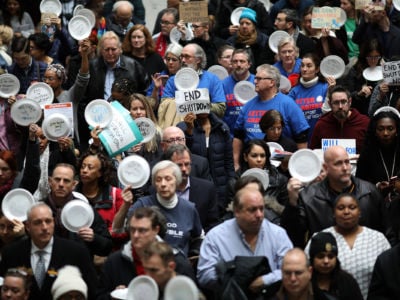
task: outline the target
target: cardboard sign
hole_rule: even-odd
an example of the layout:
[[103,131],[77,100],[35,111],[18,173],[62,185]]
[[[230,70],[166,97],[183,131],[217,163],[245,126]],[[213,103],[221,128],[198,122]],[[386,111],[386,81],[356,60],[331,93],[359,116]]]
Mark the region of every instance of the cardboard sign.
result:
[[202,113],[209,113],[210,111],[211,105],[210,101],[209,92],[207,88],[201,88],[196,90],[184,91],[175,91],[176,110],[178,115],[185,115],[190,112],[197,114]]
[[184,21],[185,23],[204,22],[208,22],[208,5],[207,1],[191,1],[189,2],[180,2],[179,5],[179,15],[180,19]]
[[312,28],[318,29],[325,28],[336,29],[340,29],[340,27],[344,24],[341,24],[341,9],[337,7],[331,7],[326,6],[322,7],[314,7],[312,11]]
[[353,155],[357,154],[356,149],[356,140],[354,139],[322,139],[322,143],[321,141],[322,146],[322,150],[325,152],[329,147],[334,146],[341,146],[346,149],[346,151],[349,155]]
[[388,62],[384,63],[382,70],[383,74],[383,80],[390,85],[400,85],[400,61],[394,61],[392,62]]
[[68,102],[64,103],[60,103],[48,104],[44,106],[44,118],[45,118],[55,113],[58,113],[64,115],[68,118],[71,125],[71,131],[69,135],[69,136],[73,137],[74,135],[74,128],[73,107],[73,103],[71,102]]
[[355,0],[355,7],[356,11],[357,9],[361,10],[365,8],[365,6],[366,6],[371,3],[371,0]]
[[141,142],[143,139],[139,129],[127,110],[117,101],[113,101],[111,104],[113,111],[113,119],[109,125],[99,134],[99,138],[107,152],[110,156],[114,156],[124,151]]

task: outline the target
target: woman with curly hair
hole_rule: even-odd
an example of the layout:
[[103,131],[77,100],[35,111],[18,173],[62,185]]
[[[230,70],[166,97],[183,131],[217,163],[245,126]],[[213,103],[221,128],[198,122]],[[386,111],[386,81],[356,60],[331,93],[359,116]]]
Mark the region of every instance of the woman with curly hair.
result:
[[155,46],[151,35],[149,31],[145,26],[141,24],[137,24],[130,29],[125,36],[122,46],[123,54],[127,56],[131,57],[138,61],[143,67],[149,76],[162,71],[166,68],[163,58],[155,51]]

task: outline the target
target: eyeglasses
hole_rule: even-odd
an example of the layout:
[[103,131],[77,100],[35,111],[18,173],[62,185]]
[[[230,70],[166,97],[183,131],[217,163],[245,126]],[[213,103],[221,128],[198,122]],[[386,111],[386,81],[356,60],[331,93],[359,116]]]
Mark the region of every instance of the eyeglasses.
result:
[[344,100],[331,101],[331,105],[333,106],[337,106],[341,105],[344,106],[348,104],[350,102],[346,99],[342,99]]
[[267,77],[254,77],[254,81],[267,80],[275,80],[273,78]]
[[166,26],[170,25],[174,25],[175,23],[167,21],[165,21],[161,20],[160,25],[166,25]]
[[197,29],[201,27],[205,27],[202,25],[196,25],[192,24],[191,26],[193,29]]
[[195,56],[193,56],[186,54],[181,54],[180,57],[182,59],[190,59],[194,57]]
[[177,138],[171,138],[167,140],[163,140],[163,142],[168,144],[177,143],[184,142],[185,140],[185,138],[183,137],[179,137]]
[[381,56],[367,56],[366,59],[369,60],[377,60],[381,59]]

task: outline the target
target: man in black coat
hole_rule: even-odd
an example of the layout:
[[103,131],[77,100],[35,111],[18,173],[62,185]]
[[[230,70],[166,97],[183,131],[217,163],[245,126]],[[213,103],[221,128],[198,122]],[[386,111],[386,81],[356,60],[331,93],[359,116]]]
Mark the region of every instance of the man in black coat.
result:
[[[89,299],[95,299],[96,284],[97,284],[96,275],[92,260],[87,249],[75,242],[67,240],[54,236],[54,228],[55,224],[51,209],[44,203],[40,202],[33,205],[28,212],[28,218],[26,224],[26,230],[30,237],[11,244],[4,248],[0,265],[0,275],[3,276],[8,269],[22,267],[27,268],[29,273],[33,273],[29,299],[34,300],[52,300],[51,287],[57,276],[57,271],[62,267],[66,265],[73,265],[79,268],[83,278],[88,287],[89,295]],[[43,269],[40,268],[41,260],[43,264]]]

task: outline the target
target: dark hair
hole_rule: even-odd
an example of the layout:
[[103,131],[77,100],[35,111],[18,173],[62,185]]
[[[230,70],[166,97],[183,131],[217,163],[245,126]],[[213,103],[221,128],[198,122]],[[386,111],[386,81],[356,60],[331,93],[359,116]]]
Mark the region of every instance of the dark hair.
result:
[[[364,69],[369,67],[368,63],[366,58],[370,52],[375,51],[379,52],[382,57],[384,52],[384,51],[382,46],[378,40],[374,38],[374,39],[367,40],[362,43],[360,47],[360,52],[358,58],[358,60],[355,66],[357,73],[358,75],[359,73],[359,78],[362,78],[362,73]],[[381,60],[381,59],[377,62],[378,66]]]
[[334,201],[334,209],[335,209],[337,204],[342,198],[349,197],[355,201],[356,201],[359,207],[359,202],[358,198],[354,195],[350,193],[344,192],[346,193],[342,193],[337,196]]
[[[302,57],[302,61],[303,63],[303,59],[307,58],[312,60],[316,68],[319,68],[321,63],[321,60],[319,56],[314,53],[307,53]],[[317,76],[319,81],[322,82],[326,82],[326,80],[318,70]]]
[[277,110],[267,110],[261,118],[259,122],[260,129],[261,129],[263,133],[267,133],[266,132],[269,128],[273,126],[276,121],[280,121],[282,126],[282,129],[285,125],[284,120],[282,114]]
[[[4,3],[4,7],[2,11],[3,12],[4,24],[10,26],[11,26],[11,16],[7,8],[7,4],[9,0],[6,0]],[[16,1],[19,3],[20,7],[19,11],[17,12],[17,16],[20,23],[21,23],[25,11],[24,2],[26,1],[18,0],[13,0]]]
[[[248,142],[242,154],[248,156],[252,149],[256,146],[262,147],[264,151],[266,156],[266,162],[264,167],[267,169],[268,169],[271,167],[270,158],[271,155],[269,147],[266,142],[260,139],[253,139]],[[243,163],[247,164],[246,162]]]
[[113,165],[111,159],[103,153],[101,152],[95,153],[89,152],[85,152],[78,161],[77,168],[79,171],[82,167],[83,162],[87,157],[92,156],[97,157],[97,158],[100,162],[100,171],[101,175],[98,181],[99,186],[103,187],[107,187],[113,180],[113,178],[112,178],[115,174],[115,170]]
[[172,157],[175,153],[180,155],[184,153],[184,152],[188,152],[190,156],[191,154],[191,153],[189,149],[186,145],[178,144],[171,144],[164,153],[163,155],[163,159],[168,160],[172,160]]
[[134,31],[138,30],[142,32],[144,34],[145,42],[145,55],[149,55],[155,52],[155,45],[153,41],[152,36],[148,29],[145,25],[141,24],[137,24],[132,27],[128,31],[125,36],[122,44],[122,48],[123,52],[128,54],[129,56],[131,53],[133,48],[131,42],[131,35]]
[[278,13],[282,13],[286,15],[285,21],[288,22],[293,22],[293,27],[297,27],[299,24],[299,19],[296,10],[292,9],[283,8],[285,9],[281,9]]
[[217,51],[217,58],[222,58],[223,53],[227,50],[235,50],[235,48],[233,46],[229,45],[224,45],[220,47],[219,47]]
[[391,111],[382,111],[377,114],[372,116],[369,123],[365,137],[364,141],[364,145],[366,145],[362,148],[370,151],[373,149],[377,152],[380,144],[380,142],[377,136],[376,137],[376,132],[377,124],[381,119],[388,118],[394,121],[396,125],[396,129],[398,134],[397,138],[397,142],[400,146],[400,120],[399,116],[395,113]]
[[52,44],[47,34],[41,32],[39,33],[35,33],[30,35],[28,38],[29,41],[32,41],[37,48],[45,52],[45,54],[48,54],[52,46]]
[[24,52],[27,54],[29,54],[30,50],[29,45],[29,40],[26,38],[22,36],[18,37],[14,37],[12,42],[11,45],[11,52],[14,53]]
[[51,171],[50,173],[49,171],[49,176],[52,176],[55,169],[59,167],[63,167],[71,169],[73,172],[73,176],[75,179],[76,173],[76,168],[72,165],[68,163],[57,163]]
[[250,64],[252,63],[253,59],[253,55],[251,51],[247,50],[247,48],[238,48],[240,49],[235,49],[232,54],[232,59],[234,55],[239,54],[243,54],[247,56],[247,59]]
[[351,97],[351,95],[348,89],[347,90],[344,86],[338,85],[336,85],[328,89],[328,97],[330,100],[330,101],[332,100],[332,96],[334,93],[341,92],[346,93],[347,98],[350,99]]
[[14,174],[14,176],[17,171],[17,160],[15,156],[14,152],[13,152],[9,150],[1,150],[0,153],[0,159],[6,162]]
[[241,190],[251,183],[256,183],[258,186],[258,190],[263,196],[264,190],[262,183],[255,177],[253,176],[243,176],[245,177],[240,177],[235,183],[234,188],[235,194],[233,200],[233,208],[236,209],[241,209],[242,207],[242,203],[241,205],[240,201],[242,195]]
[[167,8],[162,11],[161,17],[161,19],[163,15],[168,14],[174,15],[173,16],[174,18],[174,22],[175,24],[178,23],[179,19],[179,13],[178,9],[171,7],[172,8]]
[[6,279],[6,277],[14,277],[21,278],[23,282],[23,287],[24,285],[25,292],[29,292],[31,287],[32,281],[32,274],[29,273],[28,269],[27,269],[24,267],[19,267],[17,268],[11,268],[6,271],[4,275],[4,279]]
[[159,227],[159,231],[158,235],[162,238],[164,237],[167,229],[166,225],[167,221],[165,217],[161,212],[159,208],[155,206],[150,206],[152,207],[141,207],[136,209],[128,218],[127,224],[127,228],[129,228],[131,220],[134,216],[135,219],[141,219],[146,218],[150,219],[152,228],[155,229],[153,228]]

